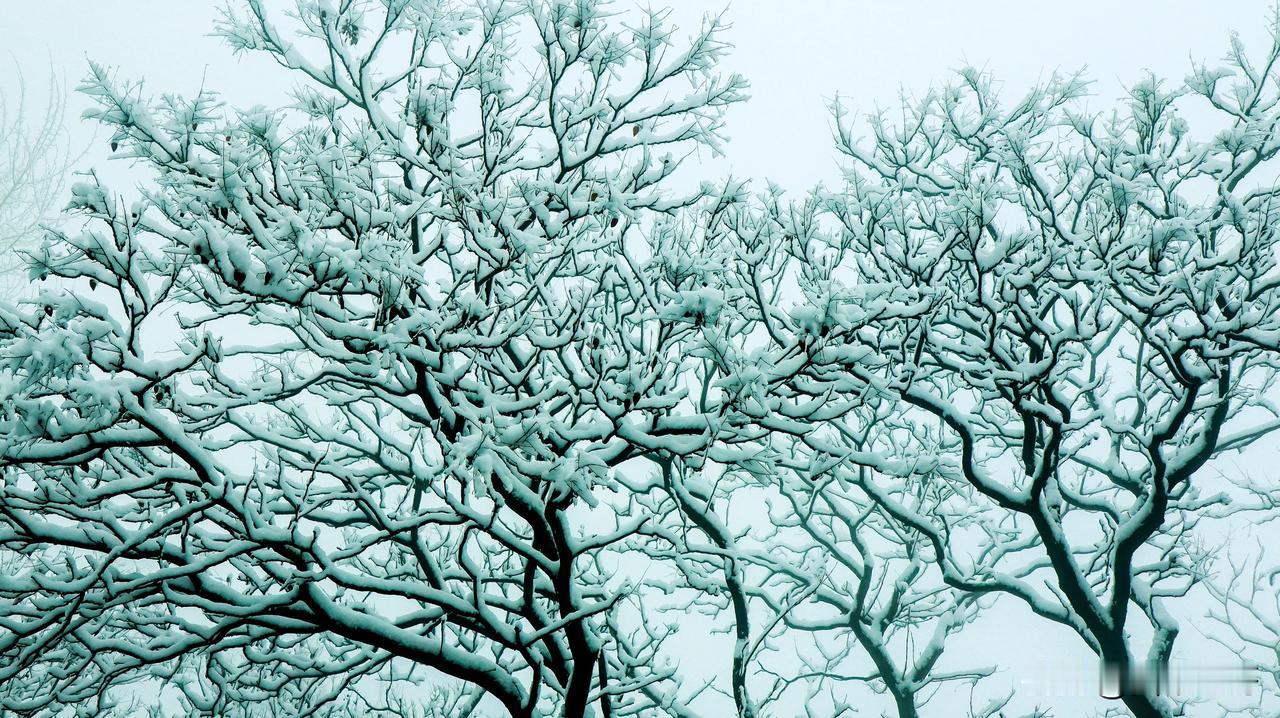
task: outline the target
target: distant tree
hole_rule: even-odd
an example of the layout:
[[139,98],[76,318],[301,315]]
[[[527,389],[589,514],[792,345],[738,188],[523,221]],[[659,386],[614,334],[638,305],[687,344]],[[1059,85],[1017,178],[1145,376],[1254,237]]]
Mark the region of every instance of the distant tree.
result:
[[28,89],[21,68],[14,66],[12,76],[16,82],[16,89],[10,96],[0,92],[0,297],[11,300],[18,296],[27,279],[20,250],[33,248],[39,244],[41,223],[53,219],[60,209],[61,193],[71,169],[78,157],[73,154],[65,126],[66,94],[63,86],[51,72],[45,103],[33,106],[29,104]]
[[[1073,630],[1113,671],[1126,709],[1139,718],[1177,715],[1181,705],[1138,677],[1142,664],[1165,665],[1180,633],[1176,600],[1205,578],[1212,552],[1198,538],[1197,525],[1231,498],[1230,486],[1205,469],[1215,457],[1276,435],[1275,380],[1280,357],[1280,274],[1276,270],[1280,191],[1265,168],[1280,149],[1280,36],[1273,25],[1273,46],[1257,65],[1234,39],[1227,70],[1198,69],[1178,88],[1150,78],[1131,87],[1127,110],[1109,118],[1089,116],[1075,102],[1087,89],[1079,76],[1055,77],[1012,104],[1004,104],[987,76],[967,69],[956,83],[903,106],[899,122],[870,118],[871,141],[860,143],[844,111],[837,108],[840,148],[851,161],[846,186],[825,196],[829,217],[841,226],[826,241],[858,248],[851,261],[863,278],[915,290],[932,305],[924,316],[881,335],[881,347],[901,360],[878,375],[878,386],[901,399],[891,421],[898,428],[856,460],[867,471],[839,468],[845,479],[927,542],[948,586],[977,595],[1003,595],[1021,601],[1038,617]],[[1193,101],[1216,112],[1227,129],[1197,140],[1177,108]],[[815,466],[840,460],[855,446],[810,444]],[[857,433],[836,425],[831,437]]]
[[1276,713],[1280,706],[1280,625],[1280,569],[1266,562],[1271,555],[1268,544],[1259,540],[1250,556],[1231,555],[1235,541],[1218,563],[1218,576],[1204,584],[1215,605],[1206,613],[1212,624],[1203,631],[1211,641],[1218,644],[1238,660],[1234,663],[1225,661],[1206,672],[1209,680],[1235,685],[1234,698],[1223,702],[1221,714],[1262,718]]

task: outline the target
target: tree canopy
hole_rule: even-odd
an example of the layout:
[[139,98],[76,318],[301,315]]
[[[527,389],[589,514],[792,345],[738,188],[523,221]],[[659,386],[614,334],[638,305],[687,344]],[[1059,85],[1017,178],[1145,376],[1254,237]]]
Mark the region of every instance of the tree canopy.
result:
[[[1278,504],[1275,484],[1223,477],[1214,460],[1273,437],[1280,350],[1277,187],[1267,168],[1280,148],[1280,33],[1260,66],[1235,42],[1227,69],[1196,68],[1181,86],[1145,78],[1110,116],[1083,111],[1084,77],[1058,74],[1010,104],[979,71],[864,122],[832,108],[845,181],[793,197],[770,185],[699,175],[698,159],[725,150],[725,110],[747,98],[747,81],[721,69],[727,25],[715,16],[682,42],[663,11],[624,12],[595,0],[300,2],[292,14],[249,0],[216,27],[233,51],[265,54],[301,82],[289,107],[230,110],[215,92],[155,98],[96,64],[81,86],[115,156],[147,168],[150,179],[131,197],[84,173],[71,188],[70,221],[26,259],[39,296],[0,310],[0,712],[22,715],[680,716],[1011,715],[1021,699],[994,686],[1003,653],[947,650],[1011,604],[1026,608],[1037,630],[1067,632],[1112,671],[1121,705],[1138,718],[1180,716],[1200,704],[1142,676],[1165,670],[1181,643],[1188,596],[1216,603],[1216,641],[1271,671],[1257,700],[1233,715],[1269,715],[1280,695],[1266,641],[1280,634],[1278,608],[1252,599],[1267,583],[1262,563],[1221,562],[1211,542],[1235,517],[1270,518]],[[1213,112],[1225,129],[1197,136],[1183,116],[1191,105]],[[1259,627],[1232,623],[1244,609]]]

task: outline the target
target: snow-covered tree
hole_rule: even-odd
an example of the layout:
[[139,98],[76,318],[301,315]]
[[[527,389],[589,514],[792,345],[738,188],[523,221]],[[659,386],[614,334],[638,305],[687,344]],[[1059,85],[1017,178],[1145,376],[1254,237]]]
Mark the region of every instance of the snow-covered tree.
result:
[[[931,547],[854,487],[842,474],[889,436],[898,404],[873,377],[898,365],[898,356],[881,350],[881,338],[929,308],[919,291],[889,283],[868,282],[855,265],[852,245],[823,246],[818,201],[788,202],[775,187],[725,218],[728,247],[722,280],[734,289],[737,331],[728,346],[755,347],[754,356],[783,358],[774,365],[709,358],[701,370],[702,406],[727,406],[724,421],[754,421],[770,432],[742,452],[745,458],[713,470],[678,459],[663,466],[670,494],[664,535],[690,586],[705,588],[688,596],[692,610],[715,611],[717,602],[734,607],[733,690],[741,715],[791,715],[803,704],[810,715],[842,715],[854,706],[906,718],[916,717],[944,682],[974,682],[990,673],[991,665],[940,662],[947,638],[977,615],[977,598],[946,586],[932,564]],[[786,388],[772,397],[767,389],[779,375],[786,377]],[[993,715],[1004,703],[996,700],[973,715]],[[856,430],[833,436],[822,430],[827,425]],[[919,481],[904,490],[925,489]]]
[[136,201],[124,201],[90,176],[71,190],[84,230],[54,234],[32,264],[32,274],[71,283],[3,314],[0,543],[17,557],[1,583],[0,699],[8,710],[51,714],[66,706],[127,712],[156,686],[179,711],[236,715],[337,714],[684,715],[688,700],[663,645],[671,631],[626,618],[641,591],[610,554],[648,519],[614,467],[636,457],[706,455],[729,463],[740,425],[714,428],[717,408],[681,413],[688,338],[713,333],[726,297],[698,261],[678,268],[659,248],[723,207],[713,186],[682,193],[670,178],[689,153],[717,150],[723,109],[743,95],[741,79],[716,75],[720,24],[712,19],[686,44],[676,45],[661,12],[617,22],[596,2],[397,3],[303,2],[289,18],[273,18],[262,2],[226,16],[218,31],[238,50],[265,53],[304,81],[292,107],[227,113],[213,94],[149,101],[96,65],[83,85],[117,155],[150,166],[156,176]]
[[[1126,111],[1102,118],[1084,112],[1077,100],[1087,88],[1079,76],[1057,76],[1012,104],[1003,102],[986,75],[964,70],[955,84],[905,104],[898,121],[870,118],[871,141],[861,142],[845,111],[837,109],[839,147],[851,161],[844,189],[824,194],[829,218],[840,226],[826,236],[828,244],[857,246],[856,271],[861,277],[916,290],[932,304],[923,317],[883,332],[882,351],[897,351],[900,361],[877,377],[886,392],[900,398],[887,434],[858,460],[865,469],[839,468],[845,480],[925,541],[948,586],[966,592],[1021,600],[1038,617],[1070,629],[1115,672],[1125,707],[1142,718],[1180,714],[1182,701],[1157,694],[1153,681],[1136,677],[1143,663],[1158,668],[1169,660],[1180,632],[1178,600],[1206,577],[1212,553],[1198,538],[1201,519],[1226,513],[1234,491],[1209,462],[1276,434],[1275,377],[1280,358],[1280,273],[1276,269],[1280,214],[1269,163],[1280,149],[1279,35],[1261,63],[1252,62],[1234,40],[1227,69],[1198,68],[1177,88],[1151,78],[1132,86]],[[1197,138],[1182,115],[1190,107],[1215,113],[1223,130]],[[835,461],[856,445],[813,446],[812,463]],[[855,434],[857,424],[830,430],[832,436]]]
[[[214,92],[154,99],[95,64],[83,85],[115,156],[151,172],[137,194],[124,196],[89,172],[71,190],[70,221],[29,258],[38,296],[0,309],[0,712],[33,715],[723,716],[961,715],[955,696],[970,689],[966,716],[1006,715],[1010,700],[983,687],[1003,657],[947,650],[951,637],[1010,600],[1068,631],[1118,672],[1125,706],[1140,718],[1172,716],[1183,706],[1130,675],[1170,660],[1180,631],[1180,598],[1201,587],[1231,616],[1246,607],[1261,629],[1218,637],[1260,653],[1280,620],[1239,581],[1213,580],[1203,524],[1275,511],[1274,488],[1221,481],[1212,461],[1274,435],[1280,326],[1276,189],[1266,168],[1280,148],[1280,36],[1261,66],[1234,43],[1228,70],[1198,69],[1175,90],[1153,79],[1134,85],[1126,111],[1108,118],[1084,112],[1080,77],[1056,77],[1008,107],[979,72],[906,105],[897,123],[873,116],[867,143],[837,107],[838,146],[850,161],[845,185],[789,201],[779,189],[699,176],[689,162],[722,150],[725,109],[744,98],[745,81],[719,70],[724,25],[715,17],[681,43],[664,12],[630,10],[595,0],[301,0],[289,14],[249,0],[216,28],[235,51],[262,54],[298,84],[289,107],[230,110]],[[1221,118],[1217,135],[1194,136],[1181,116],[1194,104]]]

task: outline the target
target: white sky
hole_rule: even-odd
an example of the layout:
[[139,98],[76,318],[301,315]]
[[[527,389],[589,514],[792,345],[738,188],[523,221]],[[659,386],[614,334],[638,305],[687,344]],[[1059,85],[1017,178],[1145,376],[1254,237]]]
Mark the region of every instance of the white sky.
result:
[[[1149,70],[1177,82],[1197,60],[1216,66],[1227,47],[1229,30],[1237,29],[1256,53],[1264,52],[1272,0],[1231,0],[1217,3],[1187,0],[1079,0],[1069,3],[966,0],[962,2],[866,0],[651,0],[656,7],[670,1],[683,36],[694,31],[700,14],[726,9],[732,27],[725,37],[736,46],[724,65],[750,79],[752,100],[730,113],[728,158],[703,168],[708,174],[732,171],[735,176],[770,179],[796,191],[836,176],[827,101],[838,93],[859,113],[896,104],[900,91],[916,93],[950,79],[950,72],[968,64],[994,72],[1012,95],[1056,69],[1071,71],[1087,65],[1096,83],[1090,104],[1097,110],[1117,106],[1125,85]],[[116,69],[121,79],[145,79],[148,94],[194,94],[202,85],[220,92],[233,107],[278,103],[295,81],[258,56],[234,57],[210,31],[220,3],[197,0],[35,0],[5,3],[0,19],[0,93],[12,92],[16,83],[4,52],[26,71],[29,92],[41,93],[49,65],[72,86],[85,74],[90,58]],[[1031,664],[1054,664],[1054,654],[1084,658],[1075,638],[1023,632],[1027,624],[1003,621],[963,635],[951,651],[1000,644],[1002,652],[1023,652]],[[70,102],[69,128],[78,146],[91,141],[95,129],[77,117],[88,104],[76,96]],[[103,134],[85,161],[102,168],[107,154]],[[635,7],[635,0],[619,0],[618,7]],[[292,2],[275,0],[279,13]]]

